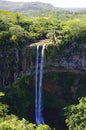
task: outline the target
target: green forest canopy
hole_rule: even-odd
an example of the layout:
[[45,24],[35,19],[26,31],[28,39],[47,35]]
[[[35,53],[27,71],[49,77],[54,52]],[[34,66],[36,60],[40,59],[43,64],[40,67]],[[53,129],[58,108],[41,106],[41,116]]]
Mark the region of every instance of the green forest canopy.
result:
[[0,10],[0,46],[1,48],[10,47],[16,47],[20,48],[24,46],[25,45],[33,43],[38,41],[42,39],[50,38],[52,42],[52,43],[56,43],[61,45],[76,42],[81,44],[84,43],[85,45],[86,37],[86,17],[85,12],[83,12],[83,16],[81,12],[80,13],[62,12],[53,12],[48,13],[49,15],[50,16],[36,17],[27,17],[21,14],[9,12],[9,11]]

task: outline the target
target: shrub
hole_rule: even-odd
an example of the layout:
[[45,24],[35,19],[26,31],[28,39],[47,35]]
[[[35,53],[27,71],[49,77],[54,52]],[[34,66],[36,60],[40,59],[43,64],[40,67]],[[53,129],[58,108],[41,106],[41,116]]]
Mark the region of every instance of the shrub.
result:
[[66,119],[66,123],[69,128],[69,130],[86,130],[86,97],[82,97],[79,102],[80,103],[76,105],[72,105],[68,107],[67,107],[63,110],[65,110]]

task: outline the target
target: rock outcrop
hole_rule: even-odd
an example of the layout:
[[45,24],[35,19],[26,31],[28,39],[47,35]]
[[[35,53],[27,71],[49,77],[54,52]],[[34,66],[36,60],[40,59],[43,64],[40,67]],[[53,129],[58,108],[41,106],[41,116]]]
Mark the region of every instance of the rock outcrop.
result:
[[[80,50],[77,49],[77,44],[75,43],[74,42],[71,46],[64,48],[63,52],[56,46],[58,45],[47,45],[46,43],[45,56],[44,73],[53,72],[68,72],[80,74],[85,74],[86,72],[86,47],[84,45],[80,46]],[[22,67],[22,73],[30,74],[34,73],[35,65],[36,49],[36,44],[31,46],[30,46],[25,49],[23,54]],[[41,46],[40,47],[41,49]]]
[[[67,45],[60,46],[52,44],[49,44],[49,40],[45,40],[38,43],[31,44],[31,45],[26,47],[21,50],[19,50],[15,48],[9,51],[3,52],[0,51],[0,61],[1,59],[0,66],[1,66],[0,71],[0,85],[3,86],[9,85],[10,83],[14,81],[19,77],[26,75],[31,75],[35,73],[36,53],[36,46],[39,45],[41,49],[42,44],[47,43],[46,46],[45,50],[44,65],[44,73],[55,72],[68,72],[76,74],[85,74],[86,72],[86,46],[82,44],[80,45],[79,45],[75,43]],[[40,54],[41,56],[41,52],[40,50]]]

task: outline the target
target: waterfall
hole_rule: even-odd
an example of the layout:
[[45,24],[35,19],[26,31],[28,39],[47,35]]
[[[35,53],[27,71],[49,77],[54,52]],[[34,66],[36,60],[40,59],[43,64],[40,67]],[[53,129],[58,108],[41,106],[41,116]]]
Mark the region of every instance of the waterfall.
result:
[[[42,48],[41,57],[40,66],[38,64],[39,64],[39,46],[37,46],[36,55],[36,72],[35,79],[36,77],[35,81],[36,81],[35,85],[36,89],[35,94],[35,111],[36,121],[37,125],[42,124],[44,124],[44,121],[42,115],[42,106],[43,108],[42,103],[42,85],[43,73],[44,59],[44,55],[45,43]],[[40,69],[39,71],[39,66],[40,68]]]

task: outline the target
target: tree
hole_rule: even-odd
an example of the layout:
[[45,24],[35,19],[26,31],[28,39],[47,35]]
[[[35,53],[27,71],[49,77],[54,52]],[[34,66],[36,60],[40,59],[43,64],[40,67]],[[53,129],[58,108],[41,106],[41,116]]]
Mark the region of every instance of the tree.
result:
[[66,123],[69,128],[69,130],[86,130],[86,97],[82,97],[79,101],[79,104],[75,105],[71,105],[71,106],[65,108],[64,111],[65,109]]
[[28,43],[29,38],[28,33],[25,29],[18,25],[15,25],[9,28],[9,30],[10,36],[11,34],[10,40],[13,44],[14,42],[14,46],[21,48]]

